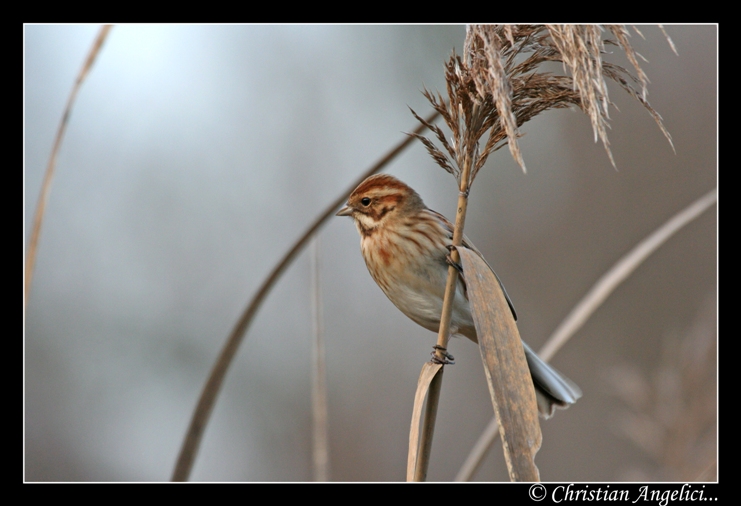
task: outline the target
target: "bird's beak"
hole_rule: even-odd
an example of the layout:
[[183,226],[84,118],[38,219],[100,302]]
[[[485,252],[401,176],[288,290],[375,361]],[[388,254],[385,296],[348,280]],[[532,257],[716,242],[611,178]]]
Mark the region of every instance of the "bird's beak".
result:
[[346,206],[340,209],[336,214],[336,216],[351,216],[353,212],[353,209],[348,205],[346,205]]

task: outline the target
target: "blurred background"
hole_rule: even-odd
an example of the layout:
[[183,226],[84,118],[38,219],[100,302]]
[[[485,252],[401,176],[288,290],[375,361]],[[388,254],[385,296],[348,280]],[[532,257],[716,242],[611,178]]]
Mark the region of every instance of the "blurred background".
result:
[[[29,481],[168,481],[196,400],[222,344],[259,284],[306,227],[369,166],[416,126],[408,106],[424,116],[430,112],[420,89],[444,90],[443,61],[464,46],[465,26],[230,26],[124,25],[114,27],[77,99],[60,154],[46,214],[25,321],[25,479]],[[665,26],[678,51],[675,55],[658,27],[644,25],[631,39],[650,81],[648,97],[673,137],[676,155],[646,110],[614,85],[609,137],[617,168],[612,167],[602,145],[594,143],[589,120],[577,110],[549,111],[524,125],[521,146],[528,171],[524,175],[505,148],[491,156],[472,187],[466,231],[501,277],[518,311],[520,333],[536,350],[605,271],[654,229],[717,185],[717,25]],[[688,480],[716,478],[717,205],[661,246],[607,301],[551,362],[585,391],[580,402],[542,423],[543,445],[536,458],[543,481]],[[350,218],[333,218],[320,232],[320,248],[328,379],[331,479],[339,481],[404,481],[410,418],[417,377],[436,336],[410,321],[390,303],[368,274],[359,250],[359,238]],[[270,294],[254,322],[224,383],[190,479],[197,481],[311,481],[310,343],[312,339],[309,250],[298,258]],[[97,25],[24,26],[24,257],[43,174],[68,94],[99,29]],[[457,339],[449,346],[457,361],[445,374],[428,479],[451,481],[493,413],[477,346]],[[453,178],[433,163],[418,142],[385,169],[416,189],[430,207],[453,218],[458,192]],[[508,480],[500,444],[495,445],[474,479]],[[608,60],[626,62],[616,49]]]

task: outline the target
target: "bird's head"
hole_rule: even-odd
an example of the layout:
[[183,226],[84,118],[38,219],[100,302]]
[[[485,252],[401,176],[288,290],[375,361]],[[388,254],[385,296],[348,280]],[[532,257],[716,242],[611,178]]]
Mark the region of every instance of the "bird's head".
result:
[[345,206],[335,215],[340,216],[351,216],[355,221],[359,231],[364,236],[371,233],[388,222],[408,215],[425,207],[421,197],[410,187],[393,176],[386,174],[379,174],[368,177],[350,195]]

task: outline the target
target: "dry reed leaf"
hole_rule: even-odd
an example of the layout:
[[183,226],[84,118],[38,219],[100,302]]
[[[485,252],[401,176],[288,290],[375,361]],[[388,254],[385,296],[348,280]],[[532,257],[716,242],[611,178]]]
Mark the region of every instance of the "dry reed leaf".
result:
[[490,267],[479,254],[465,247],[458,247],[469,299],[479,341],[480,349],[492,400],[499,424],[507,467],[512,481],[539,481],[539,472],[534,462],[535,455],[540,448],[542,439],[538,417],[538,411],[532,377],[525,356],[523,345],[510,309],[499,283]]
[[419,377],[415,397],[409,439],[407,473],[407,481],[414,481],[419,452],[420,428],[420,423],[423,405],[429,389],[430,384],[439,371],[442,369],[442,364],[430,362],[426,362],[423,366]]

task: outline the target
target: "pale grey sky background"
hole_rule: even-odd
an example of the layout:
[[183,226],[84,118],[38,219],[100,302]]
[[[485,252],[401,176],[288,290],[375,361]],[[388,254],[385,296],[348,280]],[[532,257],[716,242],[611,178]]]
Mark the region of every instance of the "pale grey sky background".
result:
[[[443,61],[464,43],[465,26],[271,26],[123,25],[114,27],[78,97],[60,155],[47,211],[25,323],[25,478],[30,481],[157,481],[169,479],[193,407],[218,350],[257,286],[309,223],[364,170],[416,126],[408,106],[425,116],[429,111],[420,89],[444,90]],[[466,231],[502,278],[517,309],[521,336],[537,349],[584,293],[622,255],[671,216],[717,185],[717,26],[666,26],[678,50],[675,56],[657,27],[645,26],[630,40],[648,61],[649,97],[674,139],[675,155],[646,110],[613,85],[610,139],[617,166],[614,170],[583,113],[568,110],[545,113],[525,126],[521,146],[528,171],[525,176],[504,149],[492,156],[473,186]],[[617,397],[608,379],[616,366],[661,385],[663,349],[679,349],[688,335],[715,333],[717,277],[717,223],[715,207],[670,240],[619,289],[552,362],[584,389],[582,400],[543,424],[543,446],[536,459],[543,481],[675,479],[671,466],[620,432],[631,408]],[[403,481],[415,379],[436,338],[397,311],[367,274],[351,219],[335,218],[321,231],[321,242],[330,415],[332,480]],[[310,321],[309,255],[303,254],[275,287],[249,331],[219,398],[191,478],[206,481],[310,481]],[[25,248],[44,170],[66,98],[99,27],[95,25],[26,25],[24,30]],[[450,345],[458,363],[446,371],[429,479],[451,480],[492,413],[478,350],[460,339]],[[457,193],[453,179],[433,163],[418,143],[386,169],[415,188],[430,207],[452,217]],[[500,446],[494,448],[476,478],[482,480],[507,480]],[[671,441],[673,420],[689,417],[679,408],[654,440]],[[686,445],[715,443],[715,434],[705,432],[700,443],[683,433]]]

